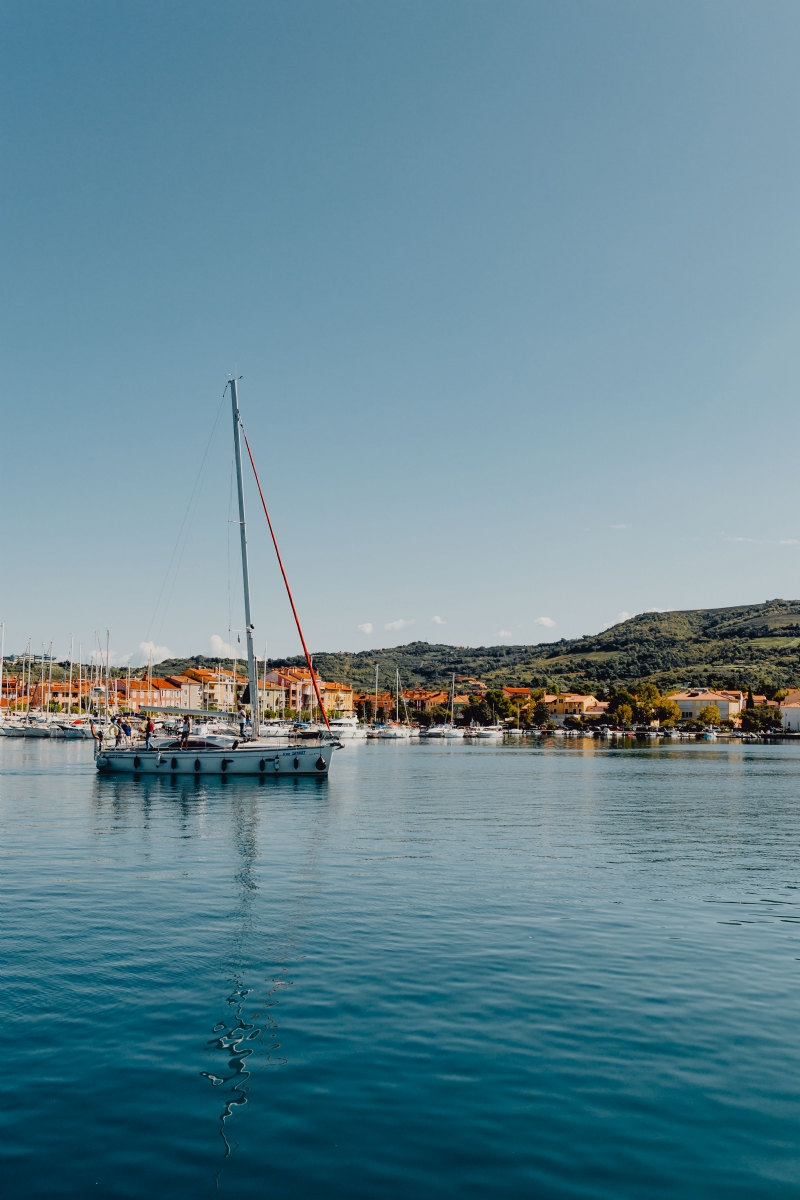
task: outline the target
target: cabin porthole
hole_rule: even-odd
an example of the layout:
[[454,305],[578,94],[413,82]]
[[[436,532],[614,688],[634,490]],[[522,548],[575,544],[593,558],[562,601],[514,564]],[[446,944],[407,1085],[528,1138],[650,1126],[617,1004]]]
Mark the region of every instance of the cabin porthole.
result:
[[194,763],[194,768],[195,772],[199,772],[201,769],[201,763],[199,759],[196,759]]
[[178,765],[178,761],[176,757],[172,757],[171,762],[171,769],[176,772]]
[[133,761],[134,769],[138,769],[141,765],[141,760],[139,756],[135,756]]
[[295,757],[293,761],[294,768],[298,770],[300,763],[300,761],[298,757]]
[[320,756],[316,761],[316,768],[321,771],[325,770],[327,765],[324,759]]

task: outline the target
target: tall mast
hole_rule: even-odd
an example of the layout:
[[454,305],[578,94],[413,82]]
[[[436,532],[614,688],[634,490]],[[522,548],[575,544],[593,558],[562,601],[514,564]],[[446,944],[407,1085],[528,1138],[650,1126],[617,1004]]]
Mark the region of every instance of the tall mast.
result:
[[255,738],[260,735],[258,711],[258,691],[253,642],[253,626],[251,620],[249,578],[245,514],[240,437],[240,418],[238,405],[237,382],[234,378],[230,380],[231,389],[235,460],[236,466],[241,546],[247,653],[248,657],[248,673],[253,732]]
[[0,626],[0,706],[2,706],[3,669],[4,655],[4,622]]

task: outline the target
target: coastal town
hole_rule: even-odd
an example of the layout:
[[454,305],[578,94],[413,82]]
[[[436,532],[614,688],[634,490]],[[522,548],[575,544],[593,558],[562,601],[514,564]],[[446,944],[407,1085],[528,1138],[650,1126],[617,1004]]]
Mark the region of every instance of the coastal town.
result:
[[[398,676],[394,687],[376,686],[373,691],[356,690],[348,683],[326,680],[302,666],[270,667],[261,661],[258,672],[258,713],[260,721],[321,721],[318,693],[328,718],[355,718],[368,725],[396,723],[422,728],[448,719],[455,725],[585,731],[603,728],[681,729],[800,733],[800,688],[779,690],[770,695],[743,690],[685,686],[662,695],[651,682],[630,691],[621,687],[601,696],[577,691],[549,692],[542,688],[491,686],[478,678],[454,675],[451,689],[402,688]],[[89,664],[55,662],[44,655],[7,660],[0,665],[0,718],[36,714],[108,717],[123,714],[136,716],[142,712],[230,714],[251,708],[248,680],[239,663],[214,668],[190,667],[178,674],[159,675],[152,667],[115,674],[101,659]]]

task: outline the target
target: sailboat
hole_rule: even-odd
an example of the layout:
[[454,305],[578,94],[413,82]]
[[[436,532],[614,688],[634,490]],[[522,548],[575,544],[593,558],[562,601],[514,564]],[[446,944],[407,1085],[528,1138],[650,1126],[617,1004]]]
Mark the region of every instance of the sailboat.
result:
[[[249,741],[226,737],[211,737],[198,730],[189,737],[187,748],[181,749],[181,737],[162,739],[150,751],[137,747],[122,749],[101,749],[95,754],[98,771],[137,774],[212,776],[253,775],[309,776],[327,777],[334,749],[340,744],[332,739],[304,740],[300,743],[261,738],[256,667],[253,642],[254,627],[251,621],[248,558],[242,468],[241,437],[245,443],[310,672],[320,711],[328,728],[329,724],[288,582],[239,410],[237,380],[231,379],[228,385],[231,391],[235,462],[237,479],[248,669],[248,685],[243,701],[251,705],[255,738]],[[186,710],[188,715],[208,717],[208,713]]]
[[428,728],[427,735],[430,738],[453,739],[463,738],[465,734],[464,728],[455,726],[454,719],[455,674],[453,674],[451,687],[450,708],[450,718],[449,722],[433,725]]
[[394,723],[383,728],[380,735],[381,739],[392,740],[396,740],[407,739],[411,737],[411,730],[409,725],[400,723],[400,712],[401,690],[399,674],[399,666],[396,670],[396,718]]

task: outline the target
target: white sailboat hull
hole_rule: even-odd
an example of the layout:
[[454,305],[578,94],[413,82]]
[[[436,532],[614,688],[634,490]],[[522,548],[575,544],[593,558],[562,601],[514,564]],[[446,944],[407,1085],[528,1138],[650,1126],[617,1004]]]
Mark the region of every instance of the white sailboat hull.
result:
[[332,744],[279,746],[257,743],[234,749],[158,750],[104,750],[96,756],[96,765],[99,772],[158,775],[189,775],[198,777],[257,776],[266,775],[327,777],[334,748]]

